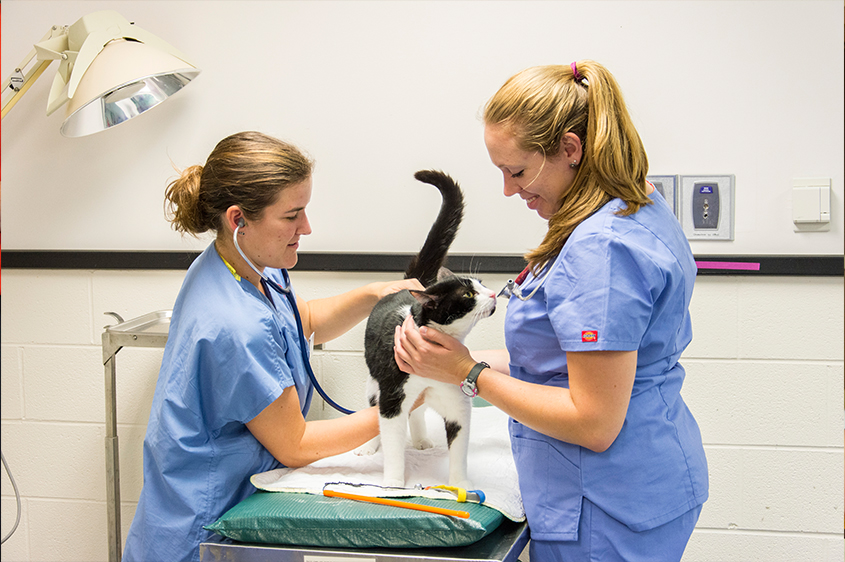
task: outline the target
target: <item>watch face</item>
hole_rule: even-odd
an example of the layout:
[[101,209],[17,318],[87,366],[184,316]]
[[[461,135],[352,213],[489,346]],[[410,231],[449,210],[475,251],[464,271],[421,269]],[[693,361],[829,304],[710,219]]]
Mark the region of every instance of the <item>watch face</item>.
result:
[[475,397],[477,394],[477,387],[475,383],[469,382],[465,380],[461,382],[460,387],[463,393],[469,397]]

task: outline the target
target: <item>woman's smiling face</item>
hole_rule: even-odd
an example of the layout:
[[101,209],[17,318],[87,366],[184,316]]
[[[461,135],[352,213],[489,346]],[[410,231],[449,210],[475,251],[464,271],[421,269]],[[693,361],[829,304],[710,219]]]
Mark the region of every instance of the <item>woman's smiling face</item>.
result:
[[[563,195],[571,187],[578,169],[570,165],[580,159],[580,142],[574,134],[567,133],[557,154],[549,157],[538,151],[530,152],[520,149],[512,132],[504,126],[496,124],[489,124],[485,127],[484,138],[490,158],[494,165],[502,171],[504,176],[504,192],[505,196],[519,195],[526,203],[529,209],[536,211],[542,218],[549,220],[560,208]],[[577,141],[573,145],[570,135]],[[578,149],[571,150],[570,144]]]

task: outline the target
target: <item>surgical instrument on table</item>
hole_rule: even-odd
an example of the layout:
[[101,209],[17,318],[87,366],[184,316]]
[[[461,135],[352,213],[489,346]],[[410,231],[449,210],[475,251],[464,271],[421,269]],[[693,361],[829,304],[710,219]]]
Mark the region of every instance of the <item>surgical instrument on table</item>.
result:
[[435,486],[429,486],[424,489],[441,489],[449,492],[456,496],[457,501],[461,503],[469,501],[481,504],[486,500],[485,494],[480,490],[465,490],[467,489],[452,486],[440,485]]
[[465,511],[445,509],[426,505],[378,497],[368,496],[364,496],[324,489],[323,496],[341,498],[384,505],[403,508],[456,517],[468,519],[470,515]]

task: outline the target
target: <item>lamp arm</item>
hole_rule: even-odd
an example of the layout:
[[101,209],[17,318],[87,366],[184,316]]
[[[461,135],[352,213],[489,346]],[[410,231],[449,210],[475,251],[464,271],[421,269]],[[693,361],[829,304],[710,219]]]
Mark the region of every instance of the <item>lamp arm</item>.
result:
[[[0,119],[4,118],[14,106],[27,92],[34,83],[43,73],[52,61],[59,57],[50,56],[46,57],[33,48],[21,63],[3,84],[2,90],[3,94],[8,89],[14,90],[14,94],[3,102]],[[54,26],[41,38],[39,44],[57,36],[66,35],[67,31],[66,27]],[[37,54],[36,64],[23,75],[23,70],[32,63]]]
[[15,94],[11,97],[3,104],[0,119],[4,118],[7,114],[29,89],[34,83],[43,73],[52,61],[48,60],[42,62],[36,67],[25,77],[23,82],[19,89],[16,90]]

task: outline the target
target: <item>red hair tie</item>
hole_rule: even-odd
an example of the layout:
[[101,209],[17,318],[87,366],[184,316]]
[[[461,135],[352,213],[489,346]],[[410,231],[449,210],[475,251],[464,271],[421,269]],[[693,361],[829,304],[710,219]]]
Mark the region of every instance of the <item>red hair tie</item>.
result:
[[576,62],[572,62],[570,66],[571,66],[575,80],[579,82],[579,83],[585,79],[583,75],[580,74],[577,68],[577,64]]

